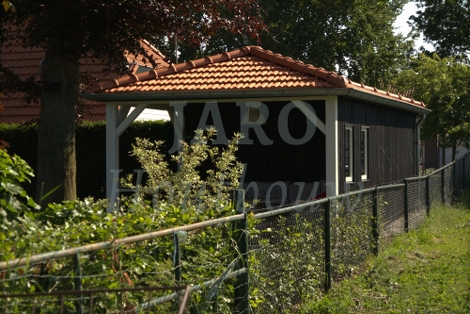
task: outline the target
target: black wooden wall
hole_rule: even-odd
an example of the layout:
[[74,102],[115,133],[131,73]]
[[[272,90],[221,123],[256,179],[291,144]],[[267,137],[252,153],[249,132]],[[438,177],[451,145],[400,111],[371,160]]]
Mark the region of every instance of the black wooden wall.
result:
[[[279,134],[278,123],[280,111],[289,101],[270,102],[262,102],[269,108],[269,116],[266,123],[262,127],[268,138],[273,141],[273,145],[262,145],[255,134],[250,134],[250,138],[254,140],[252,145],[240,145],[238,157],[240,161],[247,164],[247,170],[244,182],[257,181],[273,182],[278,181],[301,182],[314,182],[326,179],[325,167],[326,163],[325,154],[325,135],[317,129],[314,135],[307,143],[300,145],[292,145],[284,141]],[[226,135],[229,139],[235,132],[240,132],[240,108],[234,103],[219,103],[218,107],[221,114]],[[298,139],[304,137],[307,121],[305,116],[299,109],[293,109],[289,115],[288,121],[289,131],[293,138]],[[185,108],[185,133],[190,136],[197,127],[205,104],[188,104]],[[318,118],[325,123],[325,101],[305,101],[313,107]],[[207,124],[213,123],[212,119],[208,119]]]
[[[350,191],[359,189],[358,182],[363,182],[366,188],[380,184],[387,183],[413,176],[417,174],[417,163],[416,118],[416,114],[378,105],[362,102],[348,98],[340,97],[338,101],[339,161],[340,193],[345,192],[344,149],[344,134],[346,125],[352,126],[354,134],[354,172],[353,183],[349,184]],[[368,180],[362,180],[360,170],[360,134],[362,126],[369,127],[369,163],[369,175]]]

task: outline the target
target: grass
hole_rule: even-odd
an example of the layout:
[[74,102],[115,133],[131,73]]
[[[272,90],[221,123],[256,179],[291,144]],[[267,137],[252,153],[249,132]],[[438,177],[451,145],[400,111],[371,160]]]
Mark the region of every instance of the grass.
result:
[[398,236],[382,247],[378,257],[372,257],[367,261],[361,274],[333,285],[333,289],[319,300],[313,300],[302,308],[302,313],[443,313],[470,313],[470,200],[465,203],[451,207],[434,208],[430,215],[420,227],[405,234]]

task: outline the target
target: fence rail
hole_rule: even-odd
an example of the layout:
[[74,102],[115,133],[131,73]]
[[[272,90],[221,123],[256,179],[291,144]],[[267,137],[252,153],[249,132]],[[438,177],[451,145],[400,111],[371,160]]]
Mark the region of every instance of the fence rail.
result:
[[[73,272],[53,279],[67,278],[72,281],[70,290],[59,292],[51,288],[50,292],[9,294],[7,290],[0,289],[0,307],[4,313],[14,313],[16,308],[24,310],[26,305],[17,300],[24,298],[55,297],[59,305],[67,302],[66,296],[87,296],[88,313],[92,313],[94,304],[92,296],[102,293],[125,293],[122,289],[86,290],[83,280],[93,281],[94,276],[107,276],[81,274],[81,261],[89,254],[99,251],[109,252],[123,245],[131,245],[165,237],[173,237],[173,277],[177,283],[183,282],[179,234],[212,228],[223,228],[233,231],[232,236],[235,241],[234,254],[235,258],[214,278],[201,279],[189,288],[186,282],[171,289],[187,291],[183,300],[180,292],[146,298],[139,295],[133,299],[134,308],[144,309],[151,304],[172,300],[187,302],[191,291],[198,289],[206,289],[205,301],[214,312],[222,311],[218,301],[221,297],[231,299],[231,310],[236,313],[249,313],[253,311],[264,313],[293,309],[307,292],[327,290],[337,281],[354,272],[370,253],[377,254],[383,241],[418,227],[433,207],[443,204],[448,206],[469,187],[470,158],[468,153],[462,158],[425,176],[406,178],[402,182],[385,185],[318,200],[290,205],[286,207],[248,214],[244,206],[244,192],[240,190],[232,192],[233,205],[237,211],[236,215],[110,241],[98,243],[6,261],[0,263],[0,283],[15,282],[15,286],[45,279],[37,274],[37,265],[43,266],[52,260],[73,259]],[[86,312],[84,305],[75,299],[74,305],[68,305],[68,310],[75,307],[77,314]],[[221,291],[222,284],[233,279],[233,290]],[[126,270],[119,270],[113,275],[125,278]],[[30,301],[29,311],[34,314],[37,307]],[[161,291],[159,287],[135,289]],[[173,310],[184,311],[174,305]],[[191,268],[189,264],[185,264],[186,271]],[[130,294],[132,290],[126,290],[125,294]]]

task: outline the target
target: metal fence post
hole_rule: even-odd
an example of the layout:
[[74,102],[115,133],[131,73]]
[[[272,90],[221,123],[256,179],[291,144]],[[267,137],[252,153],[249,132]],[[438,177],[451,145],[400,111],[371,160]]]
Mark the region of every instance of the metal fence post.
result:
[[462,165],[463,163],[462,168],[462,193],[464,193],[466,186],[466,179],[465,166],[465,162],[466,158],[465,156],[462,160]]
[[452,192],[452,203],[453,205],[456,201],[457,195],[456,190],[457,184],[457,170],[456,161],[454,161],[453,164],[453,176],[452,185],[453,183]]
[[430,186],[430,175],[427,175],[426,180],[426,199],[427,213],[428,217],[430,215],[431,203]]
[[377,186],[372,193],[373,198],[373,202],[372,225],[372,237],[373,253],[378,256],[379,248],[379,236],[380,234],[378,228],[379,223],[378,222],[379,218],[378,211],[378,191]]
[[174,261],[175,275],[175,280],[178,286],[180,284],[181,280],[181,255],[180,250],[179,233],[175,232],[173,236],[174,236],[174,258],[173,263]]
[[[83,290],[82,289],[82,276],[80,258],[80,254],[78,253],[73,255],[74,270],[74,290],[79,291]],[[79,314],[83,314],[83,295],[77,295],[76,298],[75,303],[76,313]]]
[[405,232],[408,232],[409,230],[409,198],[408,200],[409,195],[408,190],[408,186],[409,184],[407,179],[405,179],[404,196],[404,226]]
[[441,185],[442,201],[442,205],[445,205],[445,169],[442,169],[441,172]]
[[247,268],[245,272],[237,277],[236,285],[234,289],[234,297],[235,313],[250,314],[249,295],[249,276],[248,272],[249,268],[248,261],[248,239],[246,230],[247,226],[247,217],[244,205],[244,190],[241,189],[237,190],[233,190],[231,194],[233,205],[237,213],[245,213],[244,219],[238,220],[235,224],[235,237],[241,257],[238,262],[237,269]]
[[331,200],[329,199],[325,206],[324,217],[324,224],[325,222],[324,228],[325,240],[324,238],[325,244],[325,290],[327,291],[331,289],[332,274],[331,263],[331,221],[330,212],[331,204]]

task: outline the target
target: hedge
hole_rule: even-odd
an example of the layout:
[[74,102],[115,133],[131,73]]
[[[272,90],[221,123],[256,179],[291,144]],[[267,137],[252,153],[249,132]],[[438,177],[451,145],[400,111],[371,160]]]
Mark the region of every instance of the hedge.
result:
[[[99,122],[84,122],[76,125],[76,147],[77,169],[77,196],[81,199],[91,196],[97,199],[106,198],[106,128],[105,121]],[[129,127],[120,137],[120,168],[123,169],[123,174],[131,173],[141,167],[134,157],[129,156],[131,145],[136,137],[147,138],[154,140],[163,140],[167,152],[173,143],[173,128],[171,122],[158,120],[156,121],[140,121],[132,123]],[[9,144],[8,153],[17,154],[27,162],[36,172],[37,166],[37,123],[27,124],[0,124],[0,139],[5,141]],[[31,183],[24,186],[29,195],[35,195],[36,181],[34,177]]]

